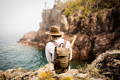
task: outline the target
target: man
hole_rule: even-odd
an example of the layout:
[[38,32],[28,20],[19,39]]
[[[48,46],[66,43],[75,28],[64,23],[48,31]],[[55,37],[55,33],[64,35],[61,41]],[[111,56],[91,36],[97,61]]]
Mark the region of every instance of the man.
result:
[[[53,63],[54,64],[54,68],[56,72],[56,73],[60,73],[65,72],[69,69],[69,64],[66,60],[66,63],[68,63],[68,66],[66,68],[62,67],[61,68],[60,62],[58,62],[56,61],[57,57],[57,52],[58,54],[56,47],[64,46],[66,50],[67,49],[68,49],[70,53],[69,58],[68,56],[69,60],[69,62],[72,58],[72,51],[71,47],[70,42],[64,39],[63,38],[64,33],[60,31],[60,27],[56,26],[51,26],[50,31],[46,33],[49,34],[51,36],[52,40],[52,41],[47,43],[45,49],[46,56],[47,60],[49,63]],[[63,59],[64,61],[65,57],[61,58],[58,58],[62,60]],[[64,53],[63,52],[63,51],[60,52],[62,53],[59,53],[64,55],[65,54],[67,53],[62,54]],[[63,50],[64,49],[59,49],[61,50]],[[64,64],[63,64],[64,66],[66,65]],[[66,59],[67,61],[67,56]],[[67,52],[67,50],[65,51]]]

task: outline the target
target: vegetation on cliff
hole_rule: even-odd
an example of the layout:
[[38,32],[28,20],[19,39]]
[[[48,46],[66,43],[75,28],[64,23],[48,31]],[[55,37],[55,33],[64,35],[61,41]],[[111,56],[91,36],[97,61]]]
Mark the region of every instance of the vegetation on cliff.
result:
[[82,16],[86,16],[91,12],[91,9],[95,1],[96,0],[73,0],[71,2],[71,0],[63,4],[65,5],[66,5],[66,6],[63,12],[66,16],[70,16],[70,15],[74,14],[75,11],[82,11],[82,15],[83,14]]
[[82,15],[85,16],[89,15],[91,13],[89,12],[97,11],[101,9],[110,8],[108,9],[112,8],[119,7],[120,10],[119,4],[120,2],[119,0],[108,0],[110,1],[106,0],[68,0],[67,2],[62,4],[62,5],[66,5],[65,6],[63,13],[67,16],[69,16],[75,13],[75,11],[82,11]]

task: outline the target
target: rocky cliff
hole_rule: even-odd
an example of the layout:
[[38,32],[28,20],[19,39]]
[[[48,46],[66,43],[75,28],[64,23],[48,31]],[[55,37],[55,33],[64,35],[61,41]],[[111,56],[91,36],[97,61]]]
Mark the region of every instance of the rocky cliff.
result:
[[[65,7],[65,6],[63,8],[63,5],[67,5],[65,3],[61,6],[55,5],[53,9],[45,10],[43,11],[42,18],[43,21],[40,24],[40,28],[38,32],[37,31],[37,36],[33,40],[38,43],[35,43],[40,45],[38,46],[44,48],[45,44],[50,40],[50,36],[45,34],[45,32],[49,30],[50,26],[54,25],[58,25],[62,28],[60,29],[65,32],[65,38],[69,39],[71,37],[69,36],[77,35],[77,40],[75,41],[75,45],[73,49],[73,57],[74,59],[85,60],[93,59],[101,53],[106,51],[107,50],[120,49],[120,36],[119,38],[120,32],[120,5],[120,1],[118,0],[91,0],[91,2],[83,1],[82,1],[78,7],[80,7],[78,10],[75,6],[69,7],[69,5]],[[76,0],[79,1],[81,0]],[[82,9],[81,7],[82,5]],[[69,16],[68,14],[69,12]],[[92,2],[93,1],[95,2]],[[83,6],[84,5],[86,6]]]

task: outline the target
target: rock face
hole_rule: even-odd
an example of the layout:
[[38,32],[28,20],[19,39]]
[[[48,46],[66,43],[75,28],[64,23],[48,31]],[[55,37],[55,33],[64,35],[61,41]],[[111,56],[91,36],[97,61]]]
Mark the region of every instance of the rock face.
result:
[[[101,70],[102,68],[102,71],[100,73],[104,75],[114,79],[115,80],[119,80],[120,78],[120,56],[119,58],[120,54],[112,54],[114,55],[110,55],[106,57],[103,61],[101,61],[99,65],[101,66],[99,66]],[[105,68],[104,69],[104,67],[105,67]]]
[[[40,27],[41,26],[38,32],[37,31],[37,35],[34,40],[44,47],[49,40],[50,42],[50,36],[45,34],[46,30],[47,32],[51,25],[59,25],[61,29],[61,30],[65,32],[65,36],[70,35],[77,35],[77,40],[75,41],[75,45],[73,48],[73,57],[74,59],[85,60],[93,59],[101,53],[106,51],[107,50],[120,49],[120,36],[119,38],[120,32],[120,5],[119,7],[120,3],[119,0],[113,1],[115,0],[109,0],[111,1],[105,0],[97,0],[95,4],[94,3],[93,8],[97,6],[99,10],[93,11],[86,16],[87,17],[82,17],[82,11],[77,11],[71,15],[66,17],[63,13],[64,10],[55,5],[53,9],[45,10],[44,9],[42,16],[43,20],[44,21],[40,23]],[[105,4],[102,4],[103,3]],[[109,5],[106,5],[107,4]]]

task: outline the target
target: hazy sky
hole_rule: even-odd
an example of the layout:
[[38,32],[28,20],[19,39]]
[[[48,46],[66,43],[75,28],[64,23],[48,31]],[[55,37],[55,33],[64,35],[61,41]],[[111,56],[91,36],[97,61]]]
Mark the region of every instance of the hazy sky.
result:
[[46,1],[47,5],[47,8],[52,8],[53,4],[54,4],[54,0],[5,0],[0,0],[0,38],[13,36],[14,35],[21,35],[19,36],[25,35],[23,34],[34,30],[35,30],[35,31],[39,29],[39,23],[41,20],[41,13],[42,11],[45,7],[45,1]]

